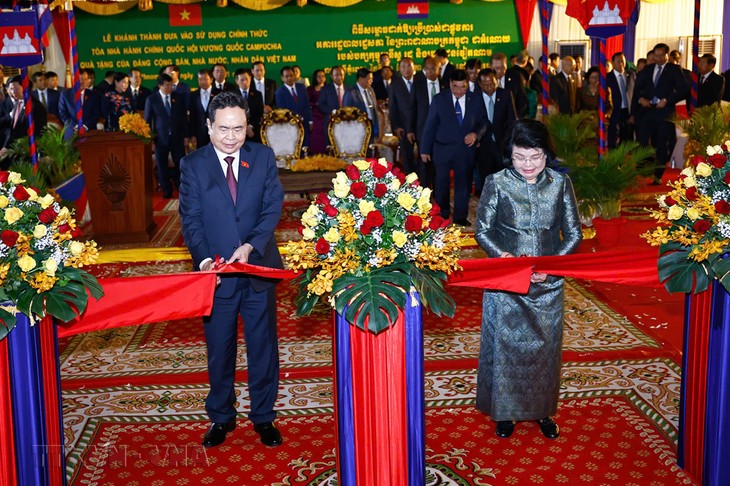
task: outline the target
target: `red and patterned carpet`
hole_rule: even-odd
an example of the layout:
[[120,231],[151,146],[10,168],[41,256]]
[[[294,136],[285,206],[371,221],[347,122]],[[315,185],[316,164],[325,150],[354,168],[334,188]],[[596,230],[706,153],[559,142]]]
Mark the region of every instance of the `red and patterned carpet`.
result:
[[[660,289],[633,288],[570,280],[566,282],[566,319],[560,408],[555,420],[561,425],[561,436],[556,441],[543,438],[536,423],[520,423],[511,439],[496,438],[492,421],[474,408],[481,311],[481,291],[460,287],[448,288],[459,305],[454,320],[425,315],[427,485],[611,484],[636,485],[695,484],[676,465],[681,336],[683,300]],[[245,343],[240,339],[237,380],[238,426],[223,446],[207,451],[199,445],[208,423],[203,404],[207,389],[206,358],[201,324],[197,319],[169,322],[90,333],[62,340],[61,360],[68,484],[144,486],[225,484],[250,485],[337,484],[334,475],[334,430],[331,369],[331,314],[324,309],[306,318],[296,318],[293,303],[294,289],[285,282],[278,287],[281,376],[277,422],[286,442],[273,450],[261,445],[246,418],[247,403]],[[189,271],[189,260],[109,263],[92,269],[98,276],[128,276]],[[306,207],[305,201],[287,201],[278,237],[282,241],[297,237],[297,212]],[[156,212],[169,212],[168,242],[180,239],[172,201]],[[637,212],[637,222],[648,223]]]

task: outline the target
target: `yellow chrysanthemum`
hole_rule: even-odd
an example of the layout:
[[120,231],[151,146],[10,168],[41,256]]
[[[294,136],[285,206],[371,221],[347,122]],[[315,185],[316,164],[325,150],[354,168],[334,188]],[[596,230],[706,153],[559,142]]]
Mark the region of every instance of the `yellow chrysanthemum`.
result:
[[352,214],[346,211],[340,211],[337,217],[340,233],[346,243],[354,241],[358,238],[359,234],[357,230],[355,220]]
[[292,164],[291,170],[294,172],[329,171],[336,171],[344,169],[346,165],[345,161],[335,157],[324,155],[316,155],[299,159]]
[[36,289],[37,293],[41,293],[52,289],[58,279],[54,275],[50,275],[44,272],[35,272],[28,280],[28,282],[32,288]]
[[652,231],[649,231],[641,235],[642,238],[646,239],[648,243],[652,246],[659,246],[663,244],[667,244],[670,240],[670,235],[667,229],[660,227],[658,227]]

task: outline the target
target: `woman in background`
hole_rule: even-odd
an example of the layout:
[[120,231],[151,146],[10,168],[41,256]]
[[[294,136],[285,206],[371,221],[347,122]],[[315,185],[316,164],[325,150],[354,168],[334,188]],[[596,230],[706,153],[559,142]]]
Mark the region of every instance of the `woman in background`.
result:
[[101,109],[105,124],[107,130],[114,131],[119,130],[119,119],[122,115],[134,112],[131,98],[126,92],[129,86],[129,81],[127,73],[117,72],[113,78],[113,89],[105,93],[102,99]]
[[325,137],[324,121],[325,117],[318,107],[320,92],[325,83],[326,78],[323,70],[317,68],[312,75],[313,84],[306,89],[312,115],[313,121],[310,138],[310,142],[308,154],[321,154],[325,153],[327,144]]
[[[551,418],[557,411],[560,384],[564,294],[563,279],[540,273],[532,273],[530,289],[526,295],[488,290],[484,292],[481,340],[477,386],[477,408],[490,416],[496,423],[496,435],[508,438],[514,430],[517,421],[537,420],[545,437],[556,438],[559,434],[559,427]],[[543,124],[533,119],[517,120],[505,144],[504,157],[507,168],[486,178],[478,208],[475,238],[490,258],[509,258],[523,256],[564,255],[574,252],[582,238],[576,202],[571,182],[567,176],[547,167],[554,159],[548,132]]]

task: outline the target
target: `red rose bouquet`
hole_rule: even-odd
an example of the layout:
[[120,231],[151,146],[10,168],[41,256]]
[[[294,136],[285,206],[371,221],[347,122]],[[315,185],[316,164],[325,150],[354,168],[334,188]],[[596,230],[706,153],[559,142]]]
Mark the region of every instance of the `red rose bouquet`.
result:
[[696,155],[691,158],[687,167],[683,169],[678,180],[670,183],[671,190],[658,198],[660,211],[652,211],[652,216],[661,224],[657,228],[642,235],[651,245],[660,247],[660,256],[658,264],[660,279],[670,292],[700,292],[707,288],[711,279],[717,278],[724,287],[730,291],[730,258],[726,258],[730,247],[730,167],[729,157],[730,144],[729,140],[722,145],[707,147],[707,156]]
[[431,190],[420,186],[415,173],[407,176],[382,159],[378,161],[358,161],[337,174],[331,191],[319,194],[301,218],[302,241],[288,242],[286,260],[291,269],[304,271],[298,280],[300,290],[296,300],[299,315],[308,315],[322,296],[330,292],[332,306],[358,327],[378,332],[394,322],[399,308],[404,306],[412,284],[419,293],[424,306],[441,315],[453,316],[455,304],[442,287],[447,275],[460,268],[458,262],[460,231],[438,215],[440,209],[431,202]]
[[96,299],[104,294],[96,279],[80,268],[96,261],[98,254],[96,243],[92,241],[83,242],[75,240],[80,234],[70,211],[57,203],[52,195],[40,195],[34,188],[24,185],[20,175],[14,172],[0,171],[0,284],[0,303],[5,303],[0,309],[0,339],[4,338],[16,324],[15,312],[22,312],[32,319],[51,315],[63,321],[69,321],[86,308],[88,296],[87,289]]

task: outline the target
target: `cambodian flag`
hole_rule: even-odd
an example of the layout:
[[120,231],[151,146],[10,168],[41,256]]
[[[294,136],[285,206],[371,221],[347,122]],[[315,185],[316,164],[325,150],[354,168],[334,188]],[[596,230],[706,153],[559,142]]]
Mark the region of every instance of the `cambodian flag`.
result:
[[417,0],[413,1],[407,0],[398,0],[397,7],[397,19],[427,18],[428,16],[429,5],[427,0]]
[[37,9],[39,29],[39,36],[44,48],[49,46],[50,42],[48,36],[48,30],[53,22],[52,14],[47,0],[38,0]]

